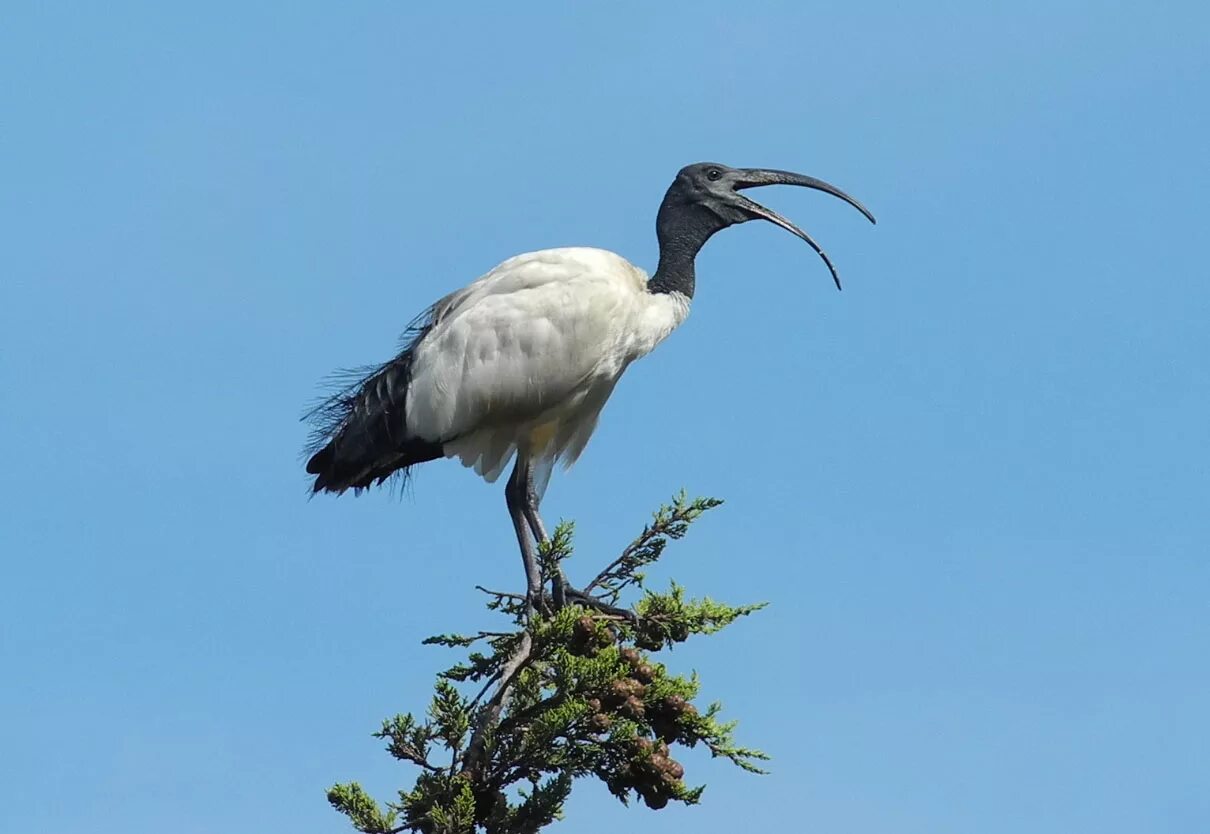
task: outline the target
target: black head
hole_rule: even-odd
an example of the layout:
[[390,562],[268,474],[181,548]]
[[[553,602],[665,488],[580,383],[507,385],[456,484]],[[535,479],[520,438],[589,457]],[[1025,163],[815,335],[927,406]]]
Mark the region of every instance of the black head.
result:
[[[875,222],[873,215],[856,200],[830,184],[809,176],[773,169],[733,168],[717,163],[703,162],[687,166],[680,171],[665,195],[657,225],[663,245],[665,238],[691,231],[705,232],[705,237],[726,227],[756,219],[768,220],[794,234],[809,244],[826,263],[838,288],[841,284],[836,270],[827,255],[810,236],[787,219],[743,195],[740,191],[760,186],[779,184],[800,186],[822,191],[844,200],[862,213],[871,223]],[[702,238],[696,243],[699,247],[706,239]]]

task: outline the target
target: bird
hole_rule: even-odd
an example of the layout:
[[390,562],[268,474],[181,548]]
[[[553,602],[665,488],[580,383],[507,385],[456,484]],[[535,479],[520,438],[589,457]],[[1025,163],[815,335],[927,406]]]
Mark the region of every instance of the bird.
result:
[[[695,290],[695,258],[706,242],[722,229],[761,218],[804,240],[825,263],[838,290],[842,287],[835,265],[813,238],[786,218],[743,194],[750,188],[787,184],[820,191],[847,202],[874,224],[875,218],[859,201],[825,181],[789,171],[701,162],[682,167],[665,193],[655,219],[659,263],[651,275],[612,251],[588,247],[548,248],[511,257],[467,285],[438,300],[407,326],[397,355],[382,364],[351,372],[337,390],[306,415],[314,425],[305,468],[312,494],[357,492],[407,475],[417,464],[453,457],[491,483],[513,462],[504,493],[525,569],[527,610],[533,612],[546,606],[536,545],[549,539],[538,509],[554,464],[570,468],[584,450],[617,383],[630,364],[651,352],[687,319]],[[551,585],[555,608],[572,601],[592,604],[592,597],[572,589],[560,570]]]

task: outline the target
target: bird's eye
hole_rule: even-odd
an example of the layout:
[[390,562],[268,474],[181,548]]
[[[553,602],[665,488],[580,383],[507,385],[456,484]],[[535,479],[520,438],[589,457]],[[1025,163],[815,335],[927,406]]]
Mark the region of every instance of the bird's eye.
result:
[[722,175],[722,171],[717,168],[709,168],[706,173],[708,180],[712,181],[716,181],[720,179]]

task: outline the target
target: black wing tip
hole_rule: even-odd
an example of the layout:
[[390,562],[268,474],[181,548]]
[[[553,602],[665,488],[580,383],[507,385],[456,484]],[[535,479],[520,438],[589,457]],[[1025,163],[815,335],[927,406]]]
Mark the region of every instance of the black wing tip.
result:
[[305,466],[305,471],[309,474],[321,476],[321,478],[317,478],[317,483],[322,477],[322,473],[329,467],[334,456],[333,446],[329,444],[311,456],[308,460]]
[[443,444],[412,440],[376,461],[356,460],[341,460],[335,455],[334,442],[313,455],[306,465],[306,472],[316,476],[310,487],[310,496],[321,493],[342,494],[352,489],[354,495],[392,480],[406,486],[413,466],[444,457]]
[[334,440],[312,454],[305,464],[306,473],[315,477],[309,488],[309,494],[313,496],[322,493],[340,494],[346,491],[353,485],[349,483],[348,473],[342,473],[338,471],[336,456],[335,442]]

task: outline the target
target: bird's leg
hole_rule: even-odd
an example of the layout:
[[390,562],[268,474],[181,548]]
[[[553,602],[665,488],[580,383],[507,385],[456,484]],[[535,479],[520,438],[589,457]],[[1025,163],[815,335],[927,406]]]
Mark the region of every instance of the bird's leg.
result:
[[542,606],[542,582],[537,557],[528,527],[526,504],[525,472],[528,467],[519,458],[505,488],[506,500],[520,548],[527,579],[527,613],[531,615]]
[[[560,565],[556,563],[553,567],[552,589],[555,611],[563,608],[569,601],[587,607],[634,622],[638,619],[632,611],[608,605],[589,594],[571,587]],[[539,498],[533,482],[533,463],[527,463],[523,477],[524,489],[524,515],[537,542],[548,542],[548,537],[539,512]]]
[[[534,468],[532,462],[527,461],[521,477],[524,515],[535,540],[540,544],[548,542],[549,538],[539,512],[540,499],[534,484]],[[555,575],[552,579],[552,594],[556,610],[563,607],[566,603],[565,594],[567,583],[560,566],[556,563],[554,567]]]
[[[534,467],[530,462],[526,467],[524,481],[525,485],[524,498],[525,515],[536,542],[545,543],[550,540],[541,517],[539,508],[540,500],[534,482]],[[560,565],[556,562],[553,566],[554,572],[552,579],[552,594],[556,611],[566,605],[568,596],[578,594],[570,586]],[[582,599],[584,594],[579,595]]]
[[[535,540],[540,544],[548,542],[549,538],[539,512],[539,498],[534,482],[534,468],[532,462],[526,461],[522,478],[523,486],[523,501],[524,515]],[[555,574],[552,578],[552,593],[555,610],[561,609],[566,603],[567,582],[560,565],[556,562],[553,566]]]

